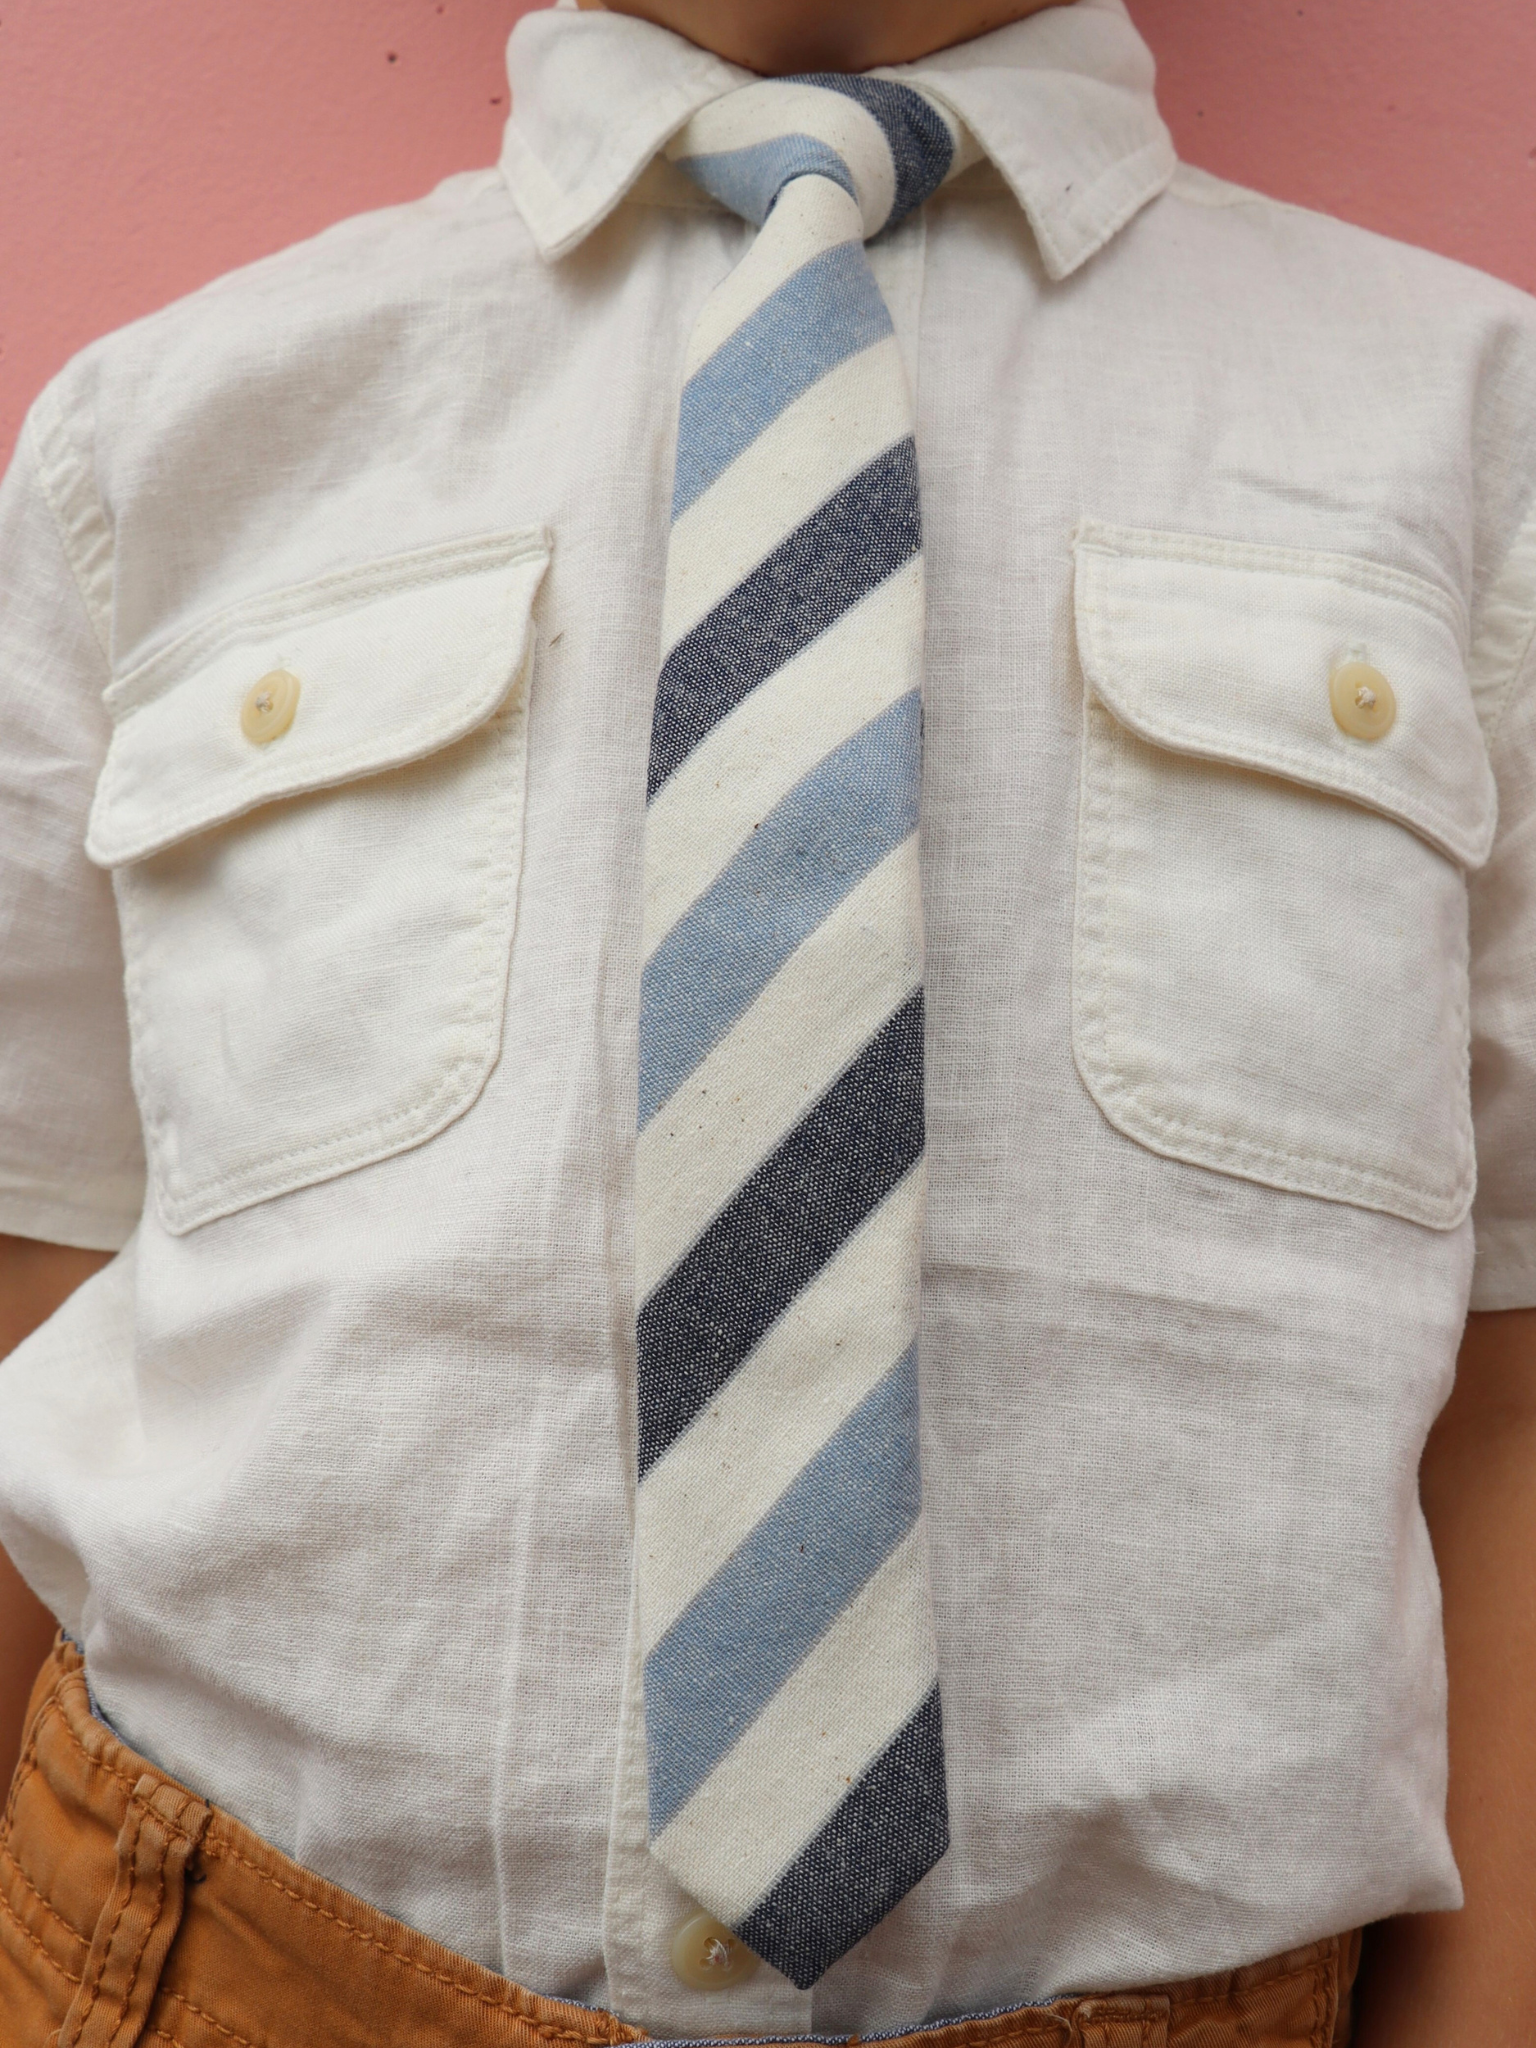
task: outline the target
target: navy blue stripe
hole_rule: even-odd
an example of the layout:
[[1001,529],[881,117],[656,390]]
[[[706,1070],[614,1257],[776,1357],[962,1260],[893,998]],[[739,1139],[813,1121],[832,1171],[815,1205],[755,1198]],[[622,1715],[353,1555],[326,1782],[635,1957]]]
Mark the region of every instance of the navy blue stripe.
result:
[[799,177],[813,175],[829,179],[857,198],[856,186],[848,164],[838,151],[812,135],[791,132],[736,149],[677,158],[677,166],[731,211],[761,227],[786,184]]
[[705,735],[763,680],[780,668],[921,549],[921,519],[915,448],[910,435],[876,458],[814,512],[672,649],[661,669],[653,718],[647,796],[652,797]]
[[942,182],[953,162],[954,145],[950,130],[940,114],[921,93],[893,81],[850,74],[826,73],[800,75],[788,81],[838,91],[864,107],[880,124],[890,149],[895,172],[896,196],[885,226],[894,224],[924,202]]
[[802,1989],[807,1989],[893,1907],[943,1855],[949,1846],[946,1779],[938,1686],[842,1802],[836,1812],[735,1931],[750,1948]]
[[641,1478],[747,1358],[781,1314],[922,1155],[924,1138],[923,1077],[923,997],[920,989],[906,1001],[742,1188],[645,1303],[638,1316],[638,1467]]
[[644,968],[641,993],[638,1122],[642,1130],[748,1009],[782,966],[858,883],[917,829],[920,797],[922,712],[919,692],[913,689],[822,759],[764,818],[735,856],[667,935]]
[[871,272],[861,241],[834,244],[807,262],[766,298],[688,380],[681,397],[672,516],[677,519],[785,409],[838,364],[890,334],[891,317]]
[[667,1826],[912,1527],[920,1510],[917,1355],[915,1342],[842,1424],[654,1647],[644,1665],[644,1694],[649,1770],[649,1829],[653,1838]]

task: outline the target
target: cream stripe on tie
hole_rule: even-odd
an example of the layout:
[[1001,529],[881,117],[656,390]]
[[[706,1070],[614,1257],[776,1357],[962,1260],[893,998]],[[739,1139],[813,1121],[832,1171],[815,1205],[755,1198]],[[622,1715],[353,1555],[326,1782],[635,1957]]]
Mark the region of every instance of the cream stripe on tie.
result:
[[887,80],[830,76],[751,84],[696,114],[668,151],[684,171],[761,230],[748,255],[702,309],[686,359],[649,774],[636,1189],[639,1485],[635,1544],[652,1850],[681,1884],[802,1989],[810,1985],[919,1881],[949,1843],[943,1744],[918,1455],[917,1340],[924,1176],[922,933],[917,831],[921,748],[922,530],[910,394],[864,239],[920,204],[958,162],[957,130],[927,97]]
[[[639,1135],[637,1169],[655,1194],[637,1218],[637,1274],[642,1298],[668,1274],[727,1201],[846,1069],[887,1018],[895,992],[916,992],[922,973],[921,931],[917,921],[918,846],[915,832],[854,888],[788,960],[733,1031],[707,1056]],[[827,1027],[806,1045],[801,1026],[823,1007]],[[801,1041],[801,1057],[792,1063],[779,1057],[786,1043]],[[839,990],[836,1008],[824,1005],[829,981]]]

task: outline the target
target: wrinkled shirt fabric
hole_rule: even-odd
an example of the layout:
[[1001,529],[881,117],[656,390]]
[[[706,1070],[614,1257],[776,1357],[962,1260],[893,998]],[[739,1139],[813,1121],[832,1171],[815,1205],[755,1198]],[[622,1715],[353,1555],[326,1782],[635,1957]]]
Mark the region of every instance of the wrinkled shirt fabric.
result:
[[[870,250],[915,390],[928,579],[923,816],[930,1192],[923,1280],[923,1442],[953,1827],[951,1853],[811,1994],[764,1971],[728,1994],[685,1990],[667,1960],[686,1901],[646,1851],[643,1726],[630,1619],[634,1366],[632,1170],[645,778],[681,364],[695,315],[751,236],[660,158],[681,123],[745,75],[645,22],[565,9],[528,16],[511,36],[513,107],[502,163],[259,263],[84,351],[37,400],[0,497],[0,1229],[119,1254],[0,1369],[0,1537],[83,1648],[100,1708],[129,1743],[331,1881],[538,1991],[605,2005],[664,2036],[853,2031],[1216,1970],[1461,1894],[1444,1826],[1444,1681],[1437,1579],[1414,1483],[1468,1309],[1536,1305],[1536,305],[1502,283],[1175,165],[1145,49],[1118,0],[1077,0],[897,72],[950,106],[982,159]],[[1351,659],[1388,681],[1396,720],[1366,740],[1334,720],[1329,681]],[[277,672],[298,679],[292,726],[270,742],[246,737],[241,708]]]

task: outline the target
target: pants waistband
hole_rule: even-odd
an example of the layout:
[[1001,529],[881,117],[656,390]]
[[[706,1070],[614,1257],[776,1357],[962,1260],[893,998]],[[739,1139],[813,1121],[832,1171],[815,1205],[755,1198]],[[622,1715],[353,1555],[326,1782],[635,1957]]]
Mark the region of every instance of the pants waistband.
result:
[[[420,1935],[303,1868],[136,1755],[91,1713],[79,1650],[61,1638],[39,1677],[0,1838],[0,2040],[92,2048],[364,2048],[407,2042],[414,2048],[597,2048],[649,2038],[611,2014],[535,1994]],[[1360,1940],[1357,1931],[1239,1970],[1130,1993],[1077,1996],[880,2038],[887,2048],[1344,2048]]]

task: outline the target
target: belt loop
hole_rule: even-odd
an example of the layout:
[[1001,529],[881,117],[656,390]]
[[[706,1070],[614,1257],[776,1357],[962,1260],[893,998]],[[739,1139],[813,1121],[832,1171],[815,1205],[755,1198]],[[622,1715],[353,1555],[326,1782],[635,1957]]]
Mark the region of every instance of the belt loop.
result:
[[115,1880],[98,1918],[82,1979],[58,2037],[58,2048],[136,2048],[146,2022],[162,1968],[181,1921],[188,1863],[208,1824],[211,1812],[206,1803],[148,1772],[136,1781],[118,1837]]
[[1167,2048],[1171,2005],[1166,1995],[1132,1995],[1123,1997],[1086,1998],[1078,2002],[1072,2012],[1072,2048]]

